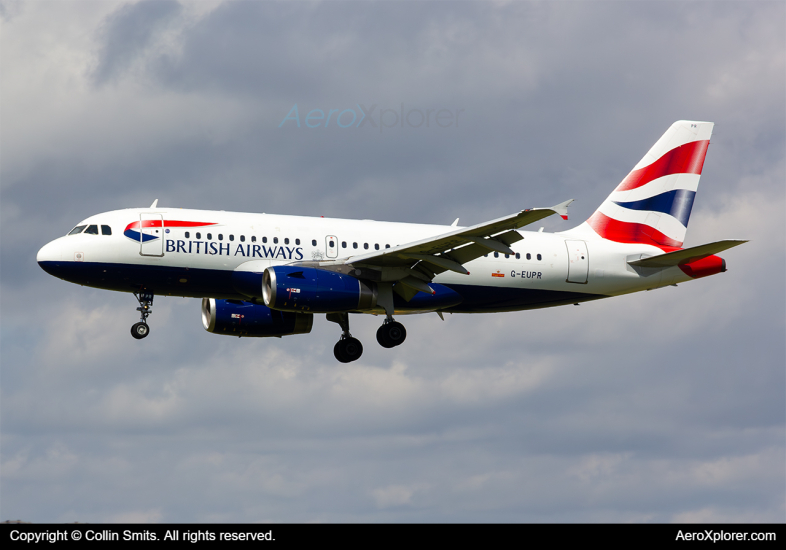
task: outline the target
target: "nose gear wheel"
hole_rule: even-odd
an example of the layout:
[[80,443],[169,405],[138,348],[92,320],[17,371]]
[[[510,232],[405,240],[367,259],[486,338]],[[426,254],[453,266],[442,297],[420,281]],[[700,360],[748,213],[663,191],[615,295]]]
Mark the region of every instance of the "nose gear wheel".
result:
[[149,326],[145,323],[139,322],[134,324],[131,328],[131,332],[132,336],[136,339],[141,339],[146,337],[149,333]]

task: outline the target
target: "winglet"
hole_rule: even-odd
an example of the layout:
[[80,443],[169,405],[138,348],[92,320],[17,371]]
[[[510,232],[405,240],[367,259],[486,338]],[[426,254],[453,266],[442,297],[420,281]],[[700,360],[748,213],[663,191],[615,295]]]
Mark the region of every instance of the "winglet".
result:
[[568,212],[567,208],[575,199],[570,199],[553,207],[549,208],[561,216],[563,220],[568,220]]
[[150,208],[157,208],[158,199],[155,199]]

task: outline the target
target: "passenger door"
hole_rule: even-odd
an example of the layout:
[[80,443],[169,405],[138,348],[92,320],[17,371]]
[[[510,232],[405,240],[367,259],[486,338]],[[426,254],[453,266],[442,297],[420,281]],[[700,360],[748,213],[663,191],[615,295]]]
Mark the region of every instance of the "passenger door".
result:
[[586,284],[588,279],[588,255],[586,241],[565,241],[567,247],[568,257],[568,267],[567,282],[583,284]]
[[156,256],[160,257],[164,255],[164,240],[163,215],[159,214],[140,213],[140,254],[144,256]]

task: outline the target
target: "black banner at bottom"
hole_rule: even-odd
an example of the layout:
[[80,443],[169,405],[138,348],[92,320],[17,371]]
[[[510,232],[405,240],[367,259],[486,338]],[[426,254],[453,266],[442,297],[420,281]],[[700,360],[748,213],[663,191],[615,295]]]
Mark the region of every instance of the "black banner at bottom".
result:
[[440,544],[486,545],[511,540],[523,543],[541,541],[574,543],[601,542],[608,544],[617,541],[626,545],[637,540],[659,545],[670,543],[686,546],[698,543],[770,543],[786,540],[784,524],[727,524],[723,525],[671,524],[205,524],[38,524],[9,522],[1,524],[0,538],[8,543],[19,545],[68,543],[104,544],[149,543],[162,547],[172,545],[250,544],[268,546],[288,546],[293,544],[314,543],[388,542],[392,544],[411,543],[420,540],[438,540]]

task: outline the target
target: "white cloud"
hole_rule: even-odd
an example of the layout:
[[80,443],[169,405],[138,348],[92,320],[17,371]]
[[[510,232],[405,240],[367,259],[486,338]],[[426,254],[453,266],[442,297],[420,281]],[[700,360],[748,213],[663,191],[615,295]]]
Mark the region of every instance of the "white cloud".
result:
[[390,486],[374,489],[372,492],[377,508],[386,508],[411,505],[413,496],[422,487],[414,486],[390,485]]

